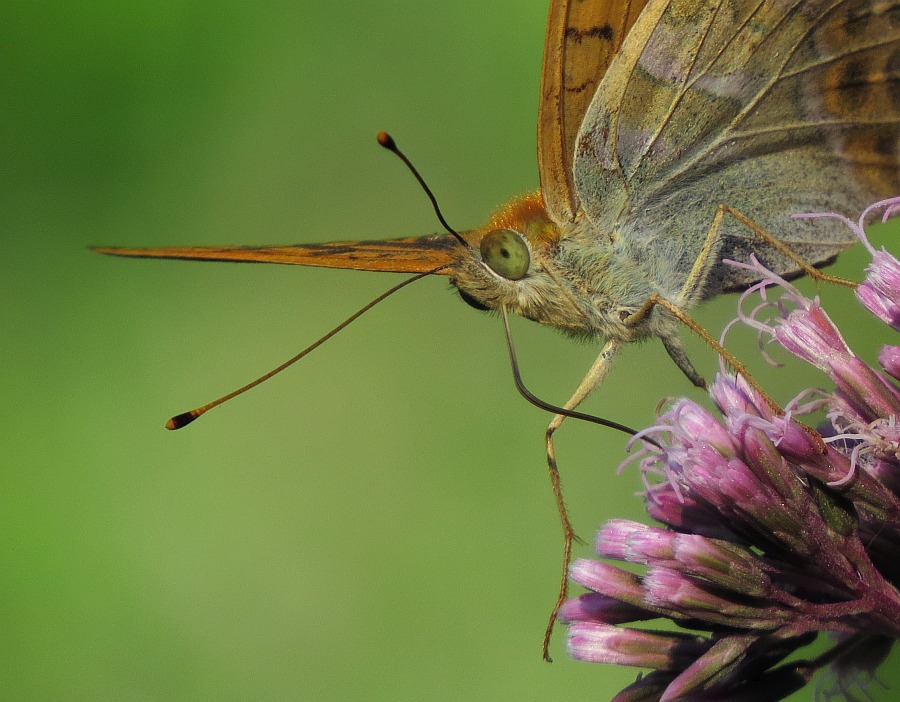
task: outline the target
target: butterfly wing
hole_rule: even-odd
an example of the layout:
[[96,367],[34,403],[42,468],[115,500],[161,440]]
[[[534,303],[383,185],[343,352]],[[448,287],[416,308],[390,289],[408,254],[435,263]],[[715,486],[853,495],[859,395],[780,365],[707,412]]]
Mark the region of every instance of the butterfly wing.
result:
[[96,247],[92,249],[99,253],[128,257],[157,258],[238,262],[273,263],[385,272],[425,273],[444,265],[448,267],[435,272],[448,275],[459,246],[455,240],[445,235],[428,236],[378,241],[355,241],[277,246],[172,247],[152,248]]
[[608,0],[604,2],[581,2],[577,0],[551,0],[543,63],[538,129],[539,168],[542,191],[547,209],[559,223],[572,221],[578,209],[573,180],[573,160],[577,133],[598,85],[647,0]]
[[[657,261],[682,259],[674,278],[695,260],[718,204],[729,204],[775,233],[811,262],[825,262],[853,241],[839,225],[795,221],[785,230],[788,214],[819,209],[857,211],[877,197],[900,192],[900,8],[894,0],[650,0],[606,75],[587,112],[576,143],[574,168],[575,190],[585,214],[599,230],[622,236],[655,253]],[[746,230],[730,221],[724,233],[724,254],[735,259],[753,249]],[[701,298],[745,282],[738,273],[718,271]],[[763,251],[768,264],[784,274],[795,268],[788,260]]]

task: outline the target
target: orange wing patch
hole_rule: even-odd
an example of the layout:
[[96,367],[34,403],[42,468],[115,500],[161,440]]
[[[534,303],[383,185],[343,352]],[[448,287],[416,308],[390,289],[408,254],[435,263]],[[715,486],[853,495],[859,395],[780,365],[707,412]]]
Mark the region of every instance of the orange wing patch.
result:
[[548,213],[559,223],[573,221],[578,211],[578,203],[574,188],[572,168],[575,142],[582,120],[601,80],[628,32],[648,0],[611,0],[607,2],[580,2],[576,0],[553,0],[550,7],[543,63],[538,129],[538,154],[541,185]]
[[[272,263],[386,272],[423,273],[451,263],[460,248],[460,244],[448,235],[427,236],[377,241],[354,241],[313,244],[255,247],[247,246],[139,248],[97,247],[92,249],[99,253],[130,257],[261,263]],[[443,275],[450,271],[435,271]]]

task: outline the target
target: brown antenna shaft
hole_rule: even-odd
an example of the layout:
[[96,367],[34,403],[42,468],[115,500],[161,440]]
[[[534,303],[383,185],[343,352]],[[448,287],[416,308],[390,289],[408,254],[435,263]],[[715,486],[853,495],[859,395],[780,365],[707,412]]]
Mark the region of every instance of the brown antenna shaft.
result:
[[243,386],[205,405],[172,417],[166,422],[166,428],[172,430],[179,429],[189,424],[213,408],[253,388],[289,367],[304,357],[324,343],[373,307],[388,297],[410,284],[426,276],[434,274],[444,266],[422,273],[407,279],[375,298],[319,339],[293,357],[262,376]]

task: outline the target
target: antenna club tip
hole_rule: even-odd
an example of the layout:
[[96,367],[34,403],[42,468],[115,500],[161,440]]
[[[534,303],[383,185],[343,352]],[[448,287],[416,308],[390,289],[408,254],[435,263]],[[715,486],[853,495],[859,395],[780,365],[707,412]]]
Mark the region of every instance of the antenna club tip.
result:
[[396,144],[394,140],[388,133],[384,131],[380,131],[377,135],[377,140],[380,145],[385,148],[393,151],[397,148]]
[[184,427],[191,423],[200,416],[193,411],[189,411],[175,416],[169,419],[165,425],[167,430],[176,430]]

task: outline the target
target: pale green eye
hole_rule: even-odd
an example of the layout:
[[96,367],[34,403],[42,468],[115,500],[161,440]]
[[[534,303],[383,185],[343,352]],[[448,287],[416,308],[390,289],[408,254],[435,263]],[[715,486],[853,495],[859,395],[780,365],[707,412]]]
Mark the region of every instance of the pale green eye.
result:
[[518,280],[526,277],[530,263],[530,255],[528,247],[523,237],[517,232],[507,229],[493,230],[482,238],[480,249],[483,262],[492,270],[502,277],[511,280]]

